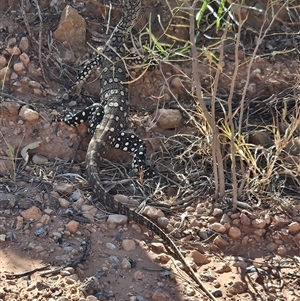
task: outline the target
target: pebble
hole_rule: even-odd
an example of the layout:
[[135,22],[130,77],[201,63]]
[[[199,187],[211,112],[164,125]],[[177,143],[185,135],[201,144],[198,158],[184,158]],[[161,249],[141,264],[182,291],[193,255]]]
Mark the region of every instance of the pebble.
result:
[[215,217],[218,217],[222,215],[223,214],[223,210],[219,208],[214,208],[212,215]]
[[63,270],[61,272],[60,270],[60,275],[63,276],[70,276],[71,274],[69,271]]
[[14,71],[19,75],[25,75],[26,73],[26,69],[24,64],[22,63],[24,62],[18,62],[14,64],[13,67]]
[[224,248],[228,246],[230,244],[219,235],[218,236],[214,238],[213,242],[216,246],[220,248]]
[[229,223],[231,222],[231,218],[225,213],[226,214],[223,214],[220,220],[221,225],[222,224]]
[[276,228],[281,228],[288,225],[289,223],[290,225],[290,220],[284,217],[282,217],[275,215],[272,220],[272,225]]
[[66,228],[66,231],[69,231],[71,233],[76,233],[76,230],[77,232],[79,226],[79,222],[73,220],[71,221],[67,224],[65,228]]
[[265,227],[267,223],[268,222],[264,219],[258,218],[253,220],[252,221],[252,226],[255,228],[261,229]]
[[40,224],[41,223],[44,225],[48,225],[51,221],[51,217],[49,215],[46,214],[42,215],[42,216],[40,220]]
[[247,290],[247,286],[244,282],[240,281],[235,281],[228,289],[229,292],[234,295],[243,293],[244,292]]
[[143,212],[143,214],[147,216],[148,218],[152,219],[156,219],[160,217],[164,217],[164,215],[163,211],[152,206],[146,206]]
[[293,235],[297,234],[300,230],[300,224],[297,222],[293,222],[288,225],[288,229],[289,233]]
[[272,145],[272,140],[266,131],[255,131],[257,132],[253,132],[249,137],[249,141],[254,144],[256,145],[260,145],[266,147]]
[[75,280],[70,277],[65,277],[65,280],[67,284],[75,284],[76,282],[76,280]]
[[275,252],[278,247],[276,243],[271,242],[271,244],[270,242],[267,246],[267,249],[272,252],[273,252],[274,250]]
[[64,208],[68,208],[70,204],[70,202],[63,198],[58,198],[58,201],[60,205],[60,207]]
[[163,243],[157,242],[152,242],[151,245],[153,251],[157,253],[167,253],[166,248],[165,250],[165,245]]
[[249,217],[244,213],[241,213],[240,217],[240,221],[242,225],[250,226],[251,225],[251,221]]
[[7,42],[7,46],[9,47],[12,47],[16,45],[17,41],[18,40],[14,37],[10,38],[9,38]]
[[75,189],[77,190],[73,191],[70,197],[72,201],[76,202],[77,201],[81,198],[83,197],[83,195],[80,189]]
[[174,300],[168,293],[160,288],[158,289],[157,289],[153,292],[152,296],[152,300],[155,301],[170,301]]
[[211,229],[216,232],[219,233],[225,233],[226,231],[226,230],[225,226],[220,223],[214,223],[210,225],[210,229]]
[[19,56],[21,53],[21,49],[20,51],[19,47],[15,46],[11,48],[9,47],[4,50],[4,53],[5,51],[8,55],[15,56]]
[[136,246],[135,242],[133,241],[135,240],[125,239],[122,242],[122,246],[125,251],[131,251],[135,250]]
[[29,48],[29,39],[26,37],[22,37],[19,44],[19,48],[20,48],[22,52],[28,52]]
[[117,247],[112,243],[106,243],[106,248],[110,250],[115,250]]
[[228,232],[229,237],[233,239],[239,239],[241,237],[242,233],[240,229],[236,227],[234,227],[234,226],[230,228]]
[[128,221],[128,217],[124,215],[116,214],[110,214],[107,220],[107,225],[109,229],[115,229],[120,226],[126,225]]
[[196,264],[206,264],[210,262],[211,260],[204,255],[198,251],[196,250],[192,250],[194,251],[191,251],[190,255],[193,259]]
[[5,82],[8,82],[10,80],[11,70],[9,67],[5,67],[1,69],[0,70],[0,80],[4,80],[5,78]]
[[168,219],[165,217],[160,217],[157,219],[157,223],[160,228],[165,229],[167,228],[169,220],[168,222]]
[[59,183],[58,185],[54,187],[54,191],[58,192],[60,194],[66,194],[68,195],[72,193],[73,189],[73,185],[68,183]]
[[160,128],[166,130],[178,128],[180,124],[182,119],[182,115],[180,111],[175,109],[158,109],[155,115],[155,121]]
[[100,300],[96,297],[92,295],[90,295],[86,297],[86,301],[97,301]]
[[29,56],[25,53],[23,52],[19,57],[21,62],[23,63],[25,67],[27,67],[30,61],[30,60]]
[[130,261],[126,258],[124,258],[121,263],[121,267],[124,269],[131,269],[131,265]]
[[278,245],[277,252],[280,256],[285,256],[287,254],[287,250],[285,246],[284,245],[280,245],[279,247]]
[[21,212],[21,216],[25,219],[23,220],[28,220],[32,219],[36,221],[40,219],[42,215],[41,211],[38,207],[34,206],[33,206],[28,209]]
[[6,58],[4,57],[6,56],[0,55],[0,69],[6,66],[7,62]]
[[262,237],[266,232],[266,229],[256,229],[254,232],[254,234],[260,236],[258,237]]
[[39,119],[39,114],[38,112],[33,110],[26,106],[23,106],[20,111],[19,114],[19,116],[25,120],[30,121],[34,121]]

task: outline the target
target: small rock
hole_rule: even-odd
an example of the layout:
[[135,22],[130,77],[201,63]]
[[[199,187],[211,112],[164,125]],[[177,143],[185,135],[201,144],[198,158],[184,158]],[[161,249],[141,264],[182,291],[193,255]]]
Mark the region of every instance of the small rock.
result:
[[276,243],[270,243],[267,245],[267,249],[272,252],[276,251],[276,250],[278,247]]
[[19,49],[20,47],[21,51],[26,53],[27,51],[28,53],[29,47],[29,39],[26,37],[22,37],[19,44]]
[[128,220],[128,217],[124,215],[114,214],[111,215],[110,214],[107,220],[107,224],[109,229],[115,229],[120,226],[127,224]]
[[242,225],[250,226],[249,225],[251,224],[251,220],[250,219],[245,213],[241,213],[240,217],[240,221]]
[[36,246],[34,250],[36,253],[40,253],[45,250],[44,249],[42,246]]
[[276,228],[281,228],[289,224],[290,224],[290,220],[286,218],[275,215],[272,220],[272,225]]
[[11,48],[9,47],[8,47],[3,51],[5,52],[4,55],[6,53],[12,56],[19,56],[21,53],[21,49],[20,51],[19,47],[15,46]]
[[236,227],[235,228],[234,226],[230,228],[228,232],[229,237],[233,239],[239,239],[241,237],[241,233],[242,234],[240,229]]
[[254,234],[260,237],[261,237],[266,233],[266,229],[256,229],[254,232]]
[[289,233],[293,235],[297,234],[300,230],[300,224],[297,222],[292,222],[292,223],[288,225],[288,229]]
[[26,106],[23,106],[20,111],[19,114],[19,116],[25,120],[30,121],[34,121],[39,119],[39,114],[38,112],[31,109]]
[[7,46],[9,47],[12,47],[16,45],[17,41],[18,40],[14,37],[10,38],[9,38],[7,42]]
[[131,269],[131,265],[130,261],[126,258],[124,258],[121,263],[121,267],[124,269]]
[[250,142],[256,145],[262,145],[260,146],[268,147],[272,145],[272,139],[271,139],[266,131],[256,131],[250,135],[249,140]]
[[30,60],[29,56],[25,53],[22,53],[19,58],[20,58],[20,61],[25,65],[23,66],[27,67],[30,61]]
[[66,283],[71,285],[76,283],[76,280],[75,280],[70,277],[65,277],[65,279]]
[[253,228],[254,227],[258,229],[261,229],[265,227],[267,223],[265,219],[258,218],[253,220],[252,221]]
[[215,270],[215,272],[219,274],[226,273],[230,272],[232,270],[229,264],[227,263],[223,263],[221,267]]
[[230,217],[231,217],[232,220],[237,219],[241,218],[240,217],[240,212],[236,212],[238,213],[232,213]]
[[198,251],[197,250],[193,250],[190,254],[190,255],[193,259],[196,264],[206,264],[210,262],[210,259],[208,258],[204,255]]
[[53,35],[55,39],[60,40],[63,44],[65,41],[70,48],[84,47],[86,42],[86,23],[83,17],[81,17],[75,9],[69,5],[67,5],[62,12],[60,21],[58,27]]
[[70,261],[71,260],[70,255],[71,254],[62,254],[64,255],[59,255],[55,256],[55,262],[60,264],[64,264]]
[[225,226],[219,223],[214,223],[210,225],[210,228],[214,231],[218,233],[224,233],[226,232],[226,228],[224,227]]
[[168,219],[165,217],[160,217],[158,218],[157,219],[157,223],[160,228],[165,229],[167,228],[168,224]]
[[218,298],[222,297],[222,290],[218,289],[214,290],[210,293],[215,297]]
[[60,273],[60,275],[64,277],[65,276],[69,276],[72,274],[70,272],[65,270],[61,270]]
[[32,162],[35,164],[40,165],[45,164],[49,162],[47,158],[44,156],[38,154],[34,154],[32,158]]
[[287,250],[285,246],[284,245],[280,245],[279,247],[278,245],[277,252],[280,256],[285,256],[287,254]]
[[231,221],[231,219],[226,213],[222,215],[220,222],[221,224],[230,223]]
[[112,243],[106,243],[106,248],[110,250],[115,250],[117,247]]
[[234,295],[243,293],[247,290],[247,286],[244,282],[240,281],[236,281],[229,287],[228,291],[230,291],[228,292]]
[[53,209],[49,208],[45,208],[44,211],[45,214],[51,215],[54,211]]
[[87,296],[85,300],[88,301],[96,301],[100,300],[96,297],[92,295],[88,295],[90,296]]
[[165,250],[165,245],[162,243],[156,242],[152,242],[151,244],[152,250],[156,253],[167,253],[166,248]]
[[58,198],[58,201],[60,205],[60,207],[64,208],[68,208],[70,204],[70,202],[63,198]]
[[13,82],[14,81],[18,78],[18,75],[14,72],[12,72],[10,78]]
[[165,130],[178,128],[182,119],[182,116],[180,111],[179,110],[171,109],[159,109],[156,113],[155,120],[154,120],[160,128]]
[[230,244],[219,235],[213,240],[213,242],[216,246],[220,248],[224,248],[228,246]]
[[65,229],[71,233],[76,233],[76,230],[77,232],[79,226],[79,222],[73,220],[71,221],[66,225]]
[[155,301],[170,301],[174,300],[167,292],[161,289],[156,289],[158,290],[155,290],[152,296],[152,300]]
[[26,73],[26,69],[24,64],[22,63],[24,62],[18,62],[14,64],[13,67],[14,71],[19,75],[25,75]]
[[74,202],[77,202],[82,196],[83,195],[80,189],[76,189],[75,192],[74,190],[70,197]]
[[131,251],[135,250],[136,246],[135,242],[132,240],[128,239],[124,239],[122,242],[122,246],[125,251]]
[[37,221],[41,218],[42,214],[40,209],[38,207],[34,206],[33,206],[28,209],[21,212],[21,216],[25,219],[23,220],[28,220],[32,219],[36,221]]
[[42,223],[44,225],[48,225],[50,223],[51,219],[49,215],[45,214],[43,215],[42,215],[40,219],[40,223]]
[[25,219],[21,216],[17,216],[16,230],[18,230],[22,229],[24,220]]
[[67,195],[72,193],[73,189],[73,185],[72,184],[64,183],[59,183],[56,187],[55,185],[54,191],[58,192],[60,194],[67,194]]
[[9,67],[5,67],[1,69],[0,70],[0,79],[1,81],[5,80],[5,82],[9,81],[11,73],[11,69]]
[[164,215],[163,211],[152,206],[146,206],[143,212],[144,215],[151,219],[156,219],[160,217],[164,217]]
[[5,242],[6,240],[6,234],[0,234],[0,242]]
[[0,69],[6,66],[7,62],[6,58],[4,57],[6,56],[0,55]]
[[176,77],[173,78],[170,84],[171,84],[171,86],[178,90],[182,90],[184,87],[180,78],[176,76]]
[[212,215],[215,217],[218,217],[222,215],[223,214],[223,210],[219,208],[214,208]]

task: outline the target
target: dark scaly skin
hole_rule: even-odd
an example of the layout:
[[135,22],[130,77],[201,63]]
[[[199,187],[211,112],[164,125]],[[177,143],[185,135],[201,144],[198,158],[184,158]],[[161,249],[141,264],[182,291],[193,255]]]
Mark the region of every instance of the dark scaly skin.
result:
[[121,58],[125,51],[123,44],[127,37],[129,31],[136,22],[141,4],[141,0],[126,0],[124,8],[124,15],[120,22],[112,34],[103,51],[103,62],[102,64],[103,72],[100,78],[101,93],[100,94],[100,102],[104,107],[104,115],[100,122],[95,126],[92,119],[89,126],[95,128],[88,149],[86,159],[86,169],[87,179],[94,193],[100,200],[105,205],[117,212],[140,224],[145,226],[156,234],[173,249],[178,258],[186,265],[191,276],[210,299],[216,300],[210,292],[206,289],[201,281],[193,270],[186,262],[184,257],[173,241],[169,238],[165,232],[154,223],[142,215],[130,209],[121,203],[114,200],[113,196],[106,192],[102,185],[98,170],[98,166],[100,166],[101,158],[107,146],[112,146],[127,151],[132,151],[134,154],[132,168],[144,169],[145,155],[146,148],[144,142],[135,135],[124,132],[127,123],[128,99],[128,89],[126,84],[123,83],[127,81],[127,73]]

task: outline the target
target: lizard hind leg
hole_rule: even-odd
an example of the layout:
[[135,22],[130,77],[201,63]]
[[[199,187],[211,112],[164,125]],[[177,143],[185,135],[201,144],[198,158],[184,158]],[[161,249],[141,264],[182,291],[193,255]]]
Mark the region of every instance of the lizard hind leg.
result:
[[111,143],[114,148],[119,149],[126,152],[133,153],[132,168],[135,171],[141,171],[145,170],[146,166],[145,162],[146,160],[146,146],[145,142],[136,135],[135,134],[122,131],[117,136],[113,137],[112,143]]

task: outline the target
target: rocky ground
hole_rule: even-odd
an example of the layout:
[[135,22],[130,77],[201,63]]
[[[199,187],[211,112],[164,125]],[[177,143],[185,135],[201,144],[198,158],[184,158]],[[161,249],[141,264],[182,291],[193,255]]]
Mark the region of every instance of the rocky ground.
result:
[[[22,1],[20,5],[14,1],[5,0],[0,3],[0,76],[1,84],[0,125],[0,300],[138,300],[207,300],[202,291],[189,276],[185,267],[165,244],[147,229],[120,216],[112,214],[93,196],[86,180],[84,160],[89,139],[85,125],[74,128],[52,120],[73,109],[79,110],[97,99],[98,92],[97,74],[85,85],[83,93],[75,97],[68,93],[82,62],[92,54],[87,42],[97,47],[107,40],[107,19],[113,27],[118,21],[122,12],[116,8],[110,12],[108,2]],[[299,100],[297,95],[299,71],[299,10],[293,1],[287,1],[288,10],[282,5],[274,6],[274,10],[266,10],[266,2],[247,1],[252,10],[242,10],[241,17],[245,18],[238,55],[239,68],[235,87],[234,108],[238,107],[246,84],[247,104],[247,128],[249,140],[257,151],[279,159],[264,162],[266,157],[260,156],[263,165],[273,161],[277,176],[268,178],[270,183],[242,193],[237,211],[233,211],[230,202],[216,202],[209,140],[199,117],[201,113],[193,95],[191,60],[185,55],[172,54],[166,59],[159,59],[159,67],[153,71],[131,70],[133,81],[130,85],[130,127],[147,141],[149,158],[158,173],[154,178],[141,180],[128,175],[132,155],[111,150],[99,171],[107,188],[117,199],[133,207],[145,207],[143,213],[167,232],[174,240],[207,289],[219,300],[300,300],[300,205],[299,201],[300,147]],[[217,41],[222,36],[204,22],[199,25],[197,41],[199,53],[199,74],[204,96],[210,110],[212,89],[218,68],[223,70],[218,82],[217,97],[227,100],[235,64],[235,28],[229,32],[224,44],[224,60],[221,67],[209,54],[220,55],[219,43],[213,46],[212,39]],[[135,37],[146,38],[144,26],[151,22],[154,36],[159,37],[161,45],[171,43],[173,35],[185,41],[189,40],[188,19],[184,13],[178,13],[176,8],[182,5],[182,1],[150,1],[144,0],[140,19],[133,32]],[[253,52],[260,38],[260,26],[271,29],[263,38],[254,57]],[[230,201],[231,185],[229,179],[230,166],[226,157],[224,165],[228,167],[226,182]],[[221,105],[216,109],[220,124],[223,117]],[[275,126],[283,138],[279,140],[274,131]],[[232,6],[232,14],[238,18],[236,7]],[[213,16],[209,15],[206,21],[213,22]],[[275,148],[283,150],[272,153]]]

